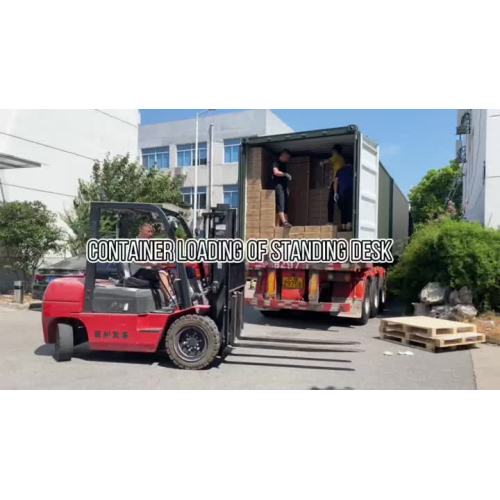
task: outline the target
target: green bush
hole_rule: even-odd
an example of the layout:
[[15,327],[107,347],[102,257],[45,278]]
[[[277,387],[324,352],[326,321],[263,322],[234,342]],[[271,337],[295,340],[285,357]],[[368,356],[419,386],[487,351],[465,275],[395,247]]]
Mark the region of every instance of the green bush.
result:
[[388,283],[391,291],[405,302],[418,301],[419,291],[430,281],[437,281],[456,289],[466,285],[472,290],[475,304],[480,310],[494,309],[500,311],[500,231],[483,227],[479,224],[445,218],[421,226],[413,236],[397,265],[389,272]]

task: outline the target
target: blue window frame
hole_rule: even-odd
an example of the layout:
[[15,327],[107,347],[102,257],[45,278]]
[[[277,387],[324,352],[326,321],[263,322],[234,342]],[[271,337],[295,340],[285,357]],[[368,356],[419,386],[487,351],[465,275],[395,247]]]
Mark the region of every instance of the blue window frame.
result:
[[[177,145],[177,165],[180,167],[187,167],[194,166],[195,162],[195,143],[189,144]],[[198,145],[198,161],[199,165],[207,165],[207,146],[206,142],[199,142]]]
[[240,139],[225,139],[224,142],[224,163],[239,163]]
[[166,147],[148,148],[142,149],[142,163],[145,168],[151,168],[164,169],[169,168],[169,148],[167,145]]
[[239,194],[238,185],[223,185],[224,199],[224,203],[229,205],[232,208],[239,208]]
[[[183,201],[186,205],[193,207],[194,201],[194,187],[185,187],[181,189],[181,193]],[[206,209],[207,205],[207,190],[206,186],[199,186],[197,194],[198,201],[197,206],[198,209]]]

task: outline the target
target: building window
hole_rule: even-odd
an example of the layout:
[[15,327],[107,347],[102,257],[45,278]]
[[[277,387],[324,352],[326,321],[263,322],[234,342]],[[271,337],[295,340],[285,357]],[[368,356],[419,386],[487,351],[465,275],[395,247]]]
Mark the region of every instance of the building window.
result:
[[169,148],[167,145],[166,147],[150,148],[142,149],[142,163],[145,168],[151,168],[164,169],[169,168]]
[[240,139],[225,139],[224,142],[224,163],[238,163],[239,161]]
[[224,197],[224,203],[229,205],[231,209],[232,208],[239,208],[239,194],[238,185],[226,185],[223,187]]
[[[195,144],[193,143],[191,144],[177,145],[177,165],[180,167],[187,167],[195,165]],[[206,142],[200,142],[198,145],[198,161],[199,165],[207,165],[207,146]]]
[[[194,187],[185,187],[181,188],[181,192],[183,201],[187,206],[193,207],[194,203]],[[203,186],[197,188],[198,190],[197,195],[198,199],[197,208],[200,209],[206,209],[207,205],[207,188]]]

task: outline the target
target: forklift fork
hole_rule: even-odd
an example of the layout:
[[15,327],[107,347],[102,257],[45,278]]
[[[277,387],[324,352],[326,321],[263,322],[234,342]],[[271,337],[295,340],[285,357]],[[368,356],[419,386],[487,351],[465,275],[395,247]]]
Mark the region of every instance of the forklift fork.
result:
[[228,334],[225,355],[229,354],[233,348],[248,348],[291,351],[324,353],[335,352],[361,352],[361,349],[354,347],[341,347],[344,346],[355,346],[361,344],[357,341],[343,340],[301,339],[290,339],[283,337],[266,337],[242,336],[243,325],[244,291],[233,291],[230,300],[230,323],[228,326]]
[[[347,340],[297,339],[290,339],[282,337],[256,337],[242,336],[243,323],[245,277],[245,263],[216,263],[211,265],[209,301],[211,305],[211,315],[223,335],[223,343],[224,347],[220,353],[223,357],[231,352],[232,348],[247,348],[306,352],[358,352],[361,350],[353,346],[359,345],[359,342]],[[237,238],[239,233],[237,225],[236,210],[226,205],[219,204],[209,212],[204,214],[204,230],[206,238]]]

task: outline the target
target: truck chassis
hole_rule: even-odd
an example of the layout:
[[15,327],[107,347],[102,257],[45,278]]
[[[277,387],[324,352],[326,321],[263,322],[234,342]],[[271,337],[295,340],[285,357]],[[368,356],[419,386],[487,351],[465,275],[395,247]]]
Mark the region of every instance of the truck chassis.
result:
[[273,263],[249,263],[247,276],[255,281],[255,290],[253,294],[248,289],[245,301],[265,314],[272,311],[292,310],[321,312],[334,316],[351,318],[359,324],[366,324],[369,318],[377,315],[385,305],[385,281],[386,273],[383,267],[367,264],[360,265],[332,263],[318,264],[309,264]]

